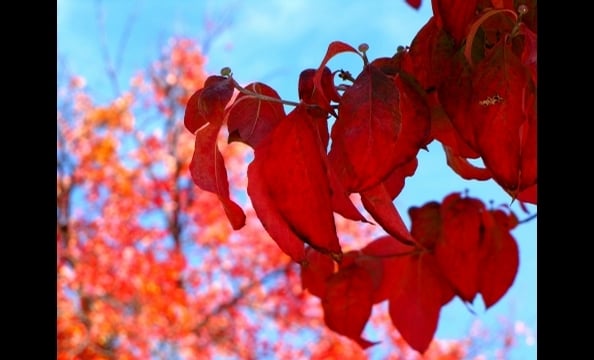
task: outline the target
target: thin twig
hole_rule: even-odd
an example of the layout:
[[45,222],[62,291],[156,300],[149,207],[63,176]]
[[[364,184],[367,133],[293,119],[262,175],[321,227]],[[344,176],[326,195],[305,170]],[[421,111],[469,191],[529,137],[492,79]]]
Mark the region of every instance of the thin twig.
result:
[[531,221],[537,217],[537,213],[534,214],[524,219],[518,221],[518,224],[522,224],[527,223]]
[[211,319],[215,316],[220,314],[230,308],[234,307],[237,303],[245,298],[256,286],[265,284],[269,280],[285,272],[290,264],[290,262],[284,266],[276,269],[268,273],[258,280],[256,280],[249,284],[243,287],[229,300],[225,302],[218,305],[215,309],[205,316],[203,320],[194,327],[194,332],[198,332],[202,328],[206,326]]

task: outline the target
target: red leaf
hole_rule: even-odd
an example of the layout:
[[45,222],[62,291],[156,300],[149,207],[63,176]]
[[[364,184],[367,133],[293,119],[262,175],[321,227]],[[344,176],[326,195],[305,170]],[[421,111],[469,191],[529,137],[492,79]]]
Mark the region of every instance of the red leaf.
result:
[[184,118],[184,123],[189,130],[196,134],[194,153],[190,165],[190,173],[195,184],[204,190],[216,194],[223,205],[226,214],[232,225],[233,229],[240,229],[245,223],[245,215],[240,207],[230,199],[228,180],[223,158],[217,146],[217,139],[223,120],[224,108],[232,96],[233,92],[233,84],[231,80],[220,76],[211,76],[206,80],[204,88],[198,91],[189,99]]
[[508,224],[514,224],[515,215],[509,215],[500,210],[483,212],[483,222],[485,230],[482,248],[482,259],[480,267],[479,290],[483,298],[486,308],[488,308],[495,304],[508,290],[514,282],[517,272],[519,264],[519,253],[517,243],[510,233],[511,226]]
[[[432,127],[437,119],[442,121],[443,130],[450,131],[447,127],[452,126],[457,135],[449,134],[454,139],[440,139],[444,144],[451,147],[458,155],[469,158],[477,158],[480,154],[476,143],[475,132],[475,117],[470,115],[470,110],[475,90],[472,84],[472,74],[471,69],[467,62],[459,54],[452,63],[451,72],[452,78],[445,81],[438,85],[437,90],[438,101],[442,106],[450,121],[449,122],[439,119],[432,118]],[[466,151],[465,147],[460,143],[465,143],[472,151]],[[463,140],[458,142],[457,136]],[[483,117],[482,113],[476,116]]]
[[430,136],[431,121],[429,108],[425,100],[426,95],[417,82],[408,75],[404,74],[399,74],[394,79],[399,92],[399,109],[401,116],[401,130],[394,151],[397,155],[393,166],[401,166],[407,163],[417,155],[420,149],[425,147],[430,141]]
[[525,189],[516,196],[518,200],[536,205],[537,203],[537,184],[533,184],[535,185],[529,187]]
[[342,269],[330,277],[327,282],[326,293],[322,300],[322,305],[324,312],[324,320],[328,328],[355,341],[364,349],[377,343],[372,342],[360,337],[371,314],[373,302],[372,295],[373,289],[373,285],[371,276],[365,268],[355,265]]
[[407,3],[412,7],[416,9],[419,9],[421,5],[421,0],[406,0]]
[[313,295],[323,298],[326,291],[326,281],[334,272],[334,261],[329,257],[309,247],[305,248],[305,260],[301,262],[301,274],[302,288],[308,290]]
[[190,172],[194,183],[202,189],[213,193],[217,195],[223,206],[226,214],[231,223],[233,229],[237,230],[244,226],[245,222],[245,215],[240,206],[230,199],[229,186],[224,160],[220,152],[216,143],[220,127],[211,122],[208,126],[197,131],[196,136],[194,153],[190,165]]
[[325,163],[330,186],[332,191],[331,197],[332,207],[335,212],[348,219],[356,221],[369,222],[359,211],[353,203],[339,178],[328,160],[328,158],[324,156],[324,163]]
[[189,98],[185,109],[184,118],[184,125],[193,134],[200,128],[211,122],[220,125],[223,120],[223,112],[226,105],[232,97],[234,89],[233,83],[231,79],[220,76],[211,76],[206,79],[203,88],[198,90]]
[[325,67],[328,61],[333,57],[340,53],[347,52],[352,52],[358,54],[360,53],[350,45],[340,41],[335,41],[330,43],[327,50],[326,54],[321,63],[315,74],[314,79],[314,84],[316,87],[323,88],[317,85],[321,85],[322,81],[322,75]]
[[200,114],[198,109],[198,105],[200,98],[201,94],[204,89],[199,89],[189,98],[185,109],[184,118],[184,125],[192,134],[206,123],[206,121]]
[[[267,137],[281,120],[286,116],[283,105],[279,102],[267,101],[244,93],[240,93],[227,112],[227,124],[229,132],[229,142],[236,141],[243,142],[255,148]],[[280,97],[276,91],[265,84],[259,83],[253,83],[246,86],[246,89],[268,97],[280,100]]]
[[442,226],[441,205],[434,201],[425,204],[420,207],[411,207],[408,211],[411,222],[411,233],[416,242],[420,243],[426,248],[432,250],[440,239],[442,230]]
[[262,163],[255,159],[249,164],[247,173],[248,179],[247,193],[251,200],[254,209],[261,223],[271,237],[283,252],[288,255],[296,262],[302,262],[306,256],[304,243],[294,232],[289,223],[283,218],[269,194],[263,176]]
[[340,264],[340,269],[345,269],[349,267],[356,266],[360,267],[366,270],[371,277],[372,285],[372,298],[374,304],[387,299],[388,292],[389,288],[384,280],[384,265],[381,257],[371,256],[366,254],[362,251],[351,251],[346,253],[345,252],[343,259]]
[[479,180],[487,180],[492,177],[491,173],[489,169],[476,167],[472,164],[464,157],[456,154],[453,149],[445,145],[443,145],[444,150],[446,155],[447,163],[456,173],[466,180],[470,180],[474,179]]
[[421,85],[426,90],[437,86],[440,82],[449,77],[449,70],[452,57],[457,51],[453,39],[439,26],[437,17],[433,16],[428,21],[419,31],[412,41],[409,51],[405,52],[402,57],[402,66],[405,71],[413,75]]
[[435,245],[435,256],[444,275],[451,283],[462,300],[472,302],[478,291],[479,283],[480,244],[482,235],[481,228],[481,212],[485,210],[483,203],[479,200],[466,197],[462,198],[457,192],[446,197],[443,201],[441,207],[442,230],[440,239]]
[[[330,101],[334,101],[336,102],[340,101],[340,96],[334,84],[334,80],[333,75],[329,68],[326,65],[322,70],[319,88],[314,85],[314,78],[317,72],[317,69],[307,69],[301,72],[299,78],[298,89],[299,99],[308,104],[315,104],[324,109],[328,108]],[[321,93],[326,96],[322,97],[321,98],[319,89],[321,89]]]
[[[334,256],[340,256],[341,250],[337,236],[331,199],[331,190],[324,162],[320,153],[320,146],[319,139],[313,120],[304,106],[298,106],[282,121],[276,127],[270,139],[255,149],[255,157],[252,163],[257,163],[259,175],[257,179],[265,184],[259,185],[264,189],[280,215],[287,223],[293,232],[303,241],[322,253],[330,253]],[[248,182],[257,181],[248,177]]]
[[401,127],[401,117],[399,107],[399,93],[395,84],[389,77],[373,66],[366,66],[350,88],[344,92],[339,108],[339,117],[333,126],[331,134],[332,142],[329,158],[348,192],[359,192],[376,185],[387,175],[392,171],[399,155],[395,151]]
[[442,27],[453,37],[457,44],[460,44],[467,34],[468,28],[475,14],[478,2],[478,0],[432,0],[432,9],[440,27]]
[[383,183],[379,184],[362,192],[361,193],[361,199],[365,208],[387,233],[391,235],[398,240],[406,244],[411,245],[415,243],[415,241],[408,230],[397,209],[392,202],[392,199],[389,195]]
[[394,281],[391,294],[389,298],[389,311],[392,322],[409,345],[418,352],[425,353],[436,331],[441,307],[450,301],[454,297],[454,292],[450,285],[440,273],[434,257],[426,253],[421,255],[404,257],[396,260],[394,265],[399,275]]
[[[313,79],[314,91],[317,91],[317,94],[312,94],[312,98],[316,99],[315,104],[329,104],[332,99],[337,97],[335,86],[329,87],[327,83],[329,81],[322,79],[328,76],[323,74],[327,72],[327,69],[326,65],[331,58],[340,53],[347,52],[352,52],[359,55],[359,52],[351,46],[343,42],[335,41],[329,44],[326,54],[317,70],[316,71]],[[327,111],[332,112],[334,111],[328,106]]]
[[[451,149],[451,151],[461,157],[474,159],[480,156],[477,151],[470,147],[469,145],[453,125],[437,97],[437,93],[433,92],[428,98],[431,108],[431,133],[430,137],[436,139],[444,145]],[[469,126],[468,131],[473,141],[472,130]],[[453,110],[449,109],[458,115],[457,110]],[[454,98],[449,96],[445,99],[452,99]]]
[[486,166],[492,173],[494,178],[504,189],[514,194],[536,183],[537,176],[536,165],[536,143],[537,131],[535,87],[531,80],[531,74],[509,47],[503,43],[492,50],[492,54],[479,63],[474,70],[472,81],[474,89],[468,116],[472,118],[478,149]]
[[406,163],[396,168],[384,181],[384,185],[391,199],[395,199],[399,195],[402,190],[404,186],[406,177],[412,176],[415,172],[418,165],[418,162],[416,156]]
[[396,279],[402,275],[398,271],[398,259],[404,256],[410,256],[415,249],[414,247],[406,245],[390,236],[383,236],[367,244],[360,252],[374,258],[380,261],[382,266],[380,283],[374,291],[373,298],[373,304],[378,303],[387,299],[391,292]]

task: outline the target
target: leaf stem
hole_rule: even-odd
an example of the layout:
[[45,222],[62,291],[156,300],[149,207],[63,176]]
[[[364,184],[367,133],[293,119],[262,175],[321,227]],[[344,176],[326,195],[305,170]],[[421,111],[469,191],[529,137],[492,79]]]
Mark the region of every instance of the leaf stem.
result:
[[[284,104],[282,105],[294,106],[296,107],[300,105],[303,105],[310,108],[317,108],[322,109],[321,107],[315,104],[309,104],[301,102],[297,102],[268,96],[249,90],[243,87],[233,78],[232,73],[226,71],[222,74],[231,79],[234,86],[239,92],[249,96],[252,96],[260,100],[274,102]],[[332,116],[336,117],[333,113],[328,113]]]

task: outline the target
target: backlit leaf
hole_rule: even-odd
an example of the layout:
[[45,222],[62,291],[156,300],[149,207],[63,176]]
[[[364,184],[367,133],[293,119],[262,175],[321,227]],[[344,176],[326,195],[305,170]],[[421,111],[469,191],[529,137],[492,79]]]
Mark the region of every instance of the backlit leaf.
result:
[[450,285],[441,274],[434,257],[430,254],[414,255],[395,260],[395,266],[399,275],[395,280],[389,299],[389,312],[391,320],[402,336],[411,347],[420,353],[424,353],[432,340],[437,328],[441,307],[453,298],[454,292]]
[[519,252],[517,243],[510,233],[511,228],[509,222],[513,223],[513,219],[508,219],[511,217],[515,218],[512,213],[509,215],[501,210],[487,211],[483,215],[483,223],[485,228],[482,249],[482,260],[480,266],[479,291],[481,293],[486,308],[489,308],[501,299],[514,282],[518,270],[519,262]]
[[[282,121],[276,127],[269,140],[261,144],[255,151],[255,157],[252,164],[257,164],[258,170],[258,180],[263,182],[262,186],[273,203],[279,214],[286,222],[294,233],[304,242],[321,252],[340,256],[341,250],[336,232],[331,197],[331,190],[324,162],[321,156],[319,139],[311,117],[304,106],[298,106]],[[249,182],[256,181],[248,177]]]
[[305,251],[305,259],[301,263],[301,274],[302,288],[307,290],[312,294],[321,298],[324,297],[326,290],[326,281],[334,272],[334,262],[330,257],[319,252],[308,246]]
[[330,277],[327,282],[326,293],[322,300],[322,305],[324,312],[324,320],[328,328],[355,341],[364,349],[376,344],[361,337],[361,334],[371,314],[373,302],[372,294],[373,292],[373,285],[371,276],[365,268],[355,265],[342,269]]
[[271,237],[283,252],[288,255],[296,262],[302,262],[305,258],[305,246],[302,240],[296,235],[288,222],[283,217],[278,210],[274,201],[271,197],[266,186],[261,162],[254,160],[248,167],[248,181],[247,192],[258,217],[263,226]]
[[[234,141],[241,141],[255,148],[261,143],[263,139],[270,135],[275,126],[286,116],[283,105],[279,102],[275,102],[261,99],[244,93],[240,93],[227,112],[227,125],[229,132],[229,142]],[[246,86],[246,89],[271,98],[280,100],[280,97],[276,91],[265,84],[259,83],[253,83]]]
[[483,203],[479,200],[467,197],[461,197],[457,192],[446,196],[441,205],[442,233],[435,247],[435,256],[442,272],[455,288],[457,293],[464,301],[472,302],[478,292],[480,272],[479,272],[482,233],[481,224],[481,212],[485,210]]
[[[398,159],[398,155],[395,151],[401,128],[401,118],[399,106],[399,92],[394,82],[386,75],[378,69],[372,66],[366,66],[350,88],[344,92],[339,108],[339,116],[332,128],[331,134],[332,142],[329,158],[342,181],[349,192],[359,192],[376,185],[393,170],[395,164]],[[349,177],[348,172],[353,172]]]
[[225,106],[231,98],[234,88],[231,80],[220,76],[211,76],[206,80],[204,88],[200,90],[189,99],[184,118],[185,126],[196,135],[194,151],[190,165],[190,172],[193,180],[197,186],[206,191],[212,192],[218,196],[234,229],[240,229],[245,223],[245,215],[240,206],[230,199],[229,186],[224,160],[217,145],[217,137],[223,122]]

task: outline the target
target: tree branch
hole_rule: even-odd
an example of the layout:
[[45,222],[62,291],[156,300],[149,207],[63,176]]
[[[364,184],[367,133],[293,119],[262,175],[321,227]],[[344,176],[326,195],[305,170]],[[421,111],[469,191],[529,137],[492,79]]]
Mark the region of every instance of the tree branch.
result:
[[270,272],[265,275],[260,279],[255,281],[250,284],[243,287],[229,300],[225,302],[218,305],[215,309],[205,316],[203,320],[194,327],[194,332],[198,332],[202,328],[206,326],[211,319],[215,316],[220,314],[230,308],[234,307],[240,301],[246,297],[256,286],[264,284],[268,281],[277,276],[285,272],[290,264],[289,262],[284,266],[276,269]]

